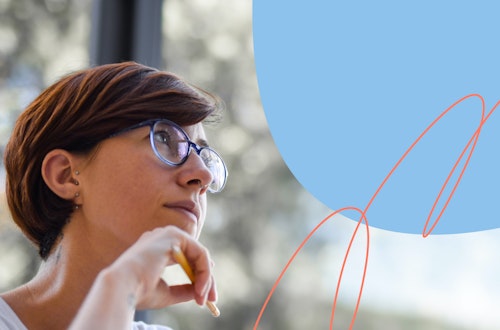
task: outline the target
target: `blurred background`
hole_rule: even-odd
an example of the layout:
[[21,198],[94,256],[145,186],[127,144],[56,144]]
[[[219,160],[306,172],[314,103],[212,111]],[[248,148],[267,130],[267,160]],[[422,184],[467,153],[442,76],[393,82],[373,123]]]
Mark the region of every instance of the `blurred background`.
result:
[[[175,72],[195,84],[221,96],[227,105],[220,125],[206,129],[209,139],[227,162],[230,174],[229,181],[223,193],[209,196],[209,213],[201,240],[210,250],[215,261],[221,317],[216,319],[192,302],[157,311],[150,311],[140,315],[150,321],[168,325],[175,329],[252,329],[267,296],[278,276],[295,250],[317,224],[332,212],[302,188],[284,164],[273,142],[259,97],[258,82],[254,65],[252,31],[252,0],[164,0],[161,7],[161,69]],[[472,234],[422,238],[417,235],[406,235],[371,229],[369,266],[362,298],[354,329],[500,329],[500,269],[499,265],[500,234],[498,230]],[[0,0],[0,147],[2,151],[12,126],[22,109],[44,88],[66,73],[89,66],[92,62],[91,32],[95,27],[95,3],[91,0]],[[306,244],[282,280],[263,315],[258,329],[323,329],[329,327],[333,299],[343,258],[356,223],[342,216],[336,216],[324,224]],[[37,270],[39,262],[36,252],[12,224],[2,191],[0,210],[0,291],[6,291],[30,279]],[[366,230],[360,229],[344,272],[333,329],[348,329],[360,287],[366,245]],[[0,180],[3,187],[5,174],[2,166],[0,170]]]

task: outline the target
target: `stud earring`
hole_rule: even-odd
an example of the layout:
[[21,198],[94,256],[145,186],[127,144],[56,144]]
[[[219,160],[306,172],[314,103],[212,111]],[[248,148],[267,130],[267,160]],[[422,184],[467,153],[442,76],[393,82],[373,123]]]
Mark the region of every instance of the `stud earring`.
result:
[[[78,180],[74,179],[73,178],[73,182],[75,185],[79,185],[79,184]],[[77,170],[74,171],[75,175],[79,175],[81,173]]]
[[76,197],[74,198],[76,198],[80,196],[79,192],[76,192],[74,196]]

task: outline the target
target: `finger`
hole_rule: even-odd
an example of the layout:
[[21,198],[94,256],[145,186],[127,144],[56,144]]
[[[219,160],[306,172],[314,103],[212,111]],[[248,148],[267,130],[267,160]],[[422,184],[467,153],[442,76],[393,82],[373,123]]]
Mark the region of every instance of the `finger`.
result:
[[186,285],[182,285],[170,286],[168,289],[168,293],[171,297],[175,299],[172,303],[173,304],[184,302],[186,302],[192,300],[194,296],[194,291],[193,286],[189,284],[184,284]]
[[209,301],[216,302],[218,298],[217,290],[216,285],[215,279],[213,275],[212,276],[212,285],[207,298]]
[[[211,260],[208,251],[202,245],[195,241],[184,241],[186,244],[182,252],[186,259],[187,265],[182,265],[185,269],[186,273],[191,277],[196,295],[195,299],[198,304],[203,305],[207,298],[212,285],[211,266],[210,268]],[[188,269],[190,268],[192,272]]]
[[145,301],[139,301],[137,305],[137,309],[151,309],[164,308],[164,307],[193,300],[195,296],[194,290],[191,284],[168,286],[164,281],[160,281],[153,295],[149,297],[147,297]]

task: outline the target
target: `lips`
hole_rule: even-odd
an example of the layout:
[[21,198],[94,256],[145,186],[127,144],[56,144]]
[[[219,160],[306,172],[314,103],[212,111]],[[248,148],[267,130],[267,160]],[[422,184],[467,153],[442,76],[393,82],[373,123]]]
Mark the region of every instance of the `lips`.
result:
[[193,219],[196,223],[199,221],[200,215],[200,211],[197,204],[197,203],[194,202],[189,200],[187,201],[183,201],[168,203],[164,205],[166,207],[186,214],[190,217],[195,218]]

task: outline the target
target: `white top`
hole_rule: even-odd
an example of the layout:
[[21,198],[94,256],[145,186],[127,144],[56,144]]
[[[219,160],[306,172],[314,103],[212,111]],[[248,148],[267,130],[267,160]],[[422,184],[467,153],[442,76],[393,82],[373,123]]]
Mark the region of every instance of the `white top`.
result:
[[[28,330],[15,313],[5,301],[0,297],[0,329],[5,330]],[[134,330],[172,330],[171,328],[163,326],[157,325],[152,325],[146,324],[142,322],[133,322],[131,329]]]
[[13,330],[27,330],[27,329],[15,313],[5,301],[0,297],[0,329]]

